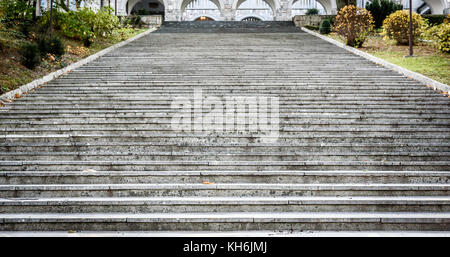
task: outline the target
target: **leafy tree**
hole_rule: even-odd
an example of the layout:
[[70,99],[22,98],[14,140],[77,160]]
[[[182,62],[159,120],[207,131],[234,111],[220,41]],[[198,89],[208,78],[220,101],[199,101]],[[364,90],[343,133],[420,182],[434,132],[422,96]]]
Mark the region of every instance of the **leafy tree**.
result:
[[372,15],[366,9],[357,7],[353,5],[348,5],[340,10],[337,15],[335,19],[334,25],[334,29],[339,35],[345,39],[347,45],[357,47],[361,47],[365,40],[368,34],[373,28],[373,23],[374,23]]
[[312,9],[308,9],[305,14],[308,15],[317,15],[319,12],[319,10],[315,8],[310,8]]
[[11,26],[15,23],[23,22],[28,20],[32,20],[35,8],[31,5],[29,1],[25,0],[0,0],[0,12],[3,14],[0,21],[9,26]]
[[403,6],[392,1],[388,0],[373,0],[373,1],[369,3],[366,5],[366,9],[370,11],[375,21],[375,27],[378,28],[382,27],[384,21],[386,17],[395,12],[398,10],[402,10]]

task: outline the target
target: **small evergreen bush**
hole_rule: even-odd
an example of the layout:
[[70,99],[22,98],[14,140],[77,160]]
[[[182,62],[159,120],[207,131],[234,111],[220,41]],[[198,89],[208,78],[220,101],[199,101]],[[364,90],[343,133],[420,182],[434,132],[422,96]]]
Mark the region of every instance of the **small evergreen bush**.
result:
[[63,41],[58,37],[55,36],[49,39],[49,44],[48,53],[52,54],[59,57],[65,54],[65,47]]
[[319,10],[315,8],[310,8],[312,9],[308,9],[305,14],[308,15],[317,15],[319,14]]
[[37,44],[41,57],[47,56],[46,55],[49,51],[49,42],[46,36],[40,36],[37,40]]
[[28,42],[28,43],[23,44],[20,50],[22,57],[22,64],[26,67],[30,69],[34,69],[36,66],[40,64],[41,60],[39,49],[37,44]]
[[322,34],[329,34],[331,31],[331,24],[330,20],[326,19],[325,19],[320,23],[319,32]]
[[37,43],[37,44],[41,57],[44,57],[49,53],[59,57],[65,54],[65,47],[61,39],[60,38],[55,36],[51,38],[44,36],[38,38]]

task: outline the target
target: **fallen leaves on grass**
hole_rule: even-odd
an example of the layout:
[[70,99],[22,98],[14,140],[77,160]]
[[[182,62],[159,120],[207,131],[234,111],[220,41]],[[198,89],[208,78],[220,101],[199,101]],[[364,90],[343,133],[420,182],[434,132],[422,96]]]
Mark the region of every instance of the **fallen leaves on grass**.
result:
[[19,94],[21,93],[16,93],[15,95],[15,99],[16,97],[17,99],[23,97]]
[[214,184],[214,182],[204,181],[201,183],[206,184]]
[[71,47],[69,44],[66,48],[66,52],[72,54],[79,56],[85,56],[89,54],[89,49],[83,46],[81,46]]

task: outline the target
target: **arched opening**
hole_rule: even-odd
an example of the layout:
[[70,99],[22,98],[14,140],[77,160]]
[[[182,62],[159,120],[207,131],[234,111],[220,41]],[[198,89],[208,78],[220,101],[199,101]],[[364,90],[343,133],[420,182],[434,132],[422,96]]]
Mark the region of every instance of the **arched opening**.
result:
[[206,0],[186,0],[182,2],[180,10],[182,14],[182,20],[187,21],[192,21],[202,19],[201,21],[212,20],[220,20],[221,15],[220,8],[220,4],[218,1]]
[[130,0],[127,2],[126,9],[126,13],[130,15],[130,14],[139,15],[162,15],[164,18],[165,11],[165,7],[163,1],[157,0]]
[[242,19],[241,21],[261,21],[261,19],[260,18],[251,16],[252,17],[247,17]]
[[274,2],[269,0],[241,0],[237,2],[236,9],[236,20],[243,20],[247,18],[257,20],[261,20],[270,21],[274,20],[274,10],[276,10]]
[[207,16],[201,16],[197,18],[196,17],[195,21],[214,21],[214,19]]
[[325,15],[326,11],[323,5],[319,2],[315,0],[295,0],[293,4],[291,10],[291,15],[292,17],[296,15],[305,15],[306,11],[313,8],[318,9],[320,15]]

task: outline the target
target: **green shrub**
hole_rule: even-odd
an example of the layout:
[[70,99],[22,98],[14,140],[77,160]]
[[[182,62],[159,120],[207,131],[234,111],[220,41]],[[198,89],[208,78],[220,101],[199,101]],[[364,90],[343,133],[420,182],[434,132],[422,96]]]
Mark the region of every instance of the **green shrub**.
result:
[[40,53],[41,57],[47,56],[46,55],[49,51],[49,42],[47,37],[45,36],[41,36],[37,39],[37,43],[38,49]]
[[429,25],[431,26],[438,25],[443,23],[447,16],[446,15],[438,14],[428,14],[426,15],[421,15],[423,18],[427,20]]
[[[383,23],[383,30],[382,34],[386,41],[391,40],[395,40],[398,44],[405,45],[409,44],[409,12],[406,10],[400,10],[393,13],[386,18]],[[426,28],[426,24],[423,18],[417,13],[413,13],[412,17],[413,19],[413,32],[414,42],[417,42]]]
[[305,14],[308,15],[317,15],[319,14],[319,10],[315,8],[310,8],[312,9],[308,9]]
[[71,12],[64,13],[64,14],[61,21],[60,22],[61,32],[64,36],[78,40],[82,40],[86,35],[89,35],[93,33],[91,27],[84,21],[79,17],[78,12],[70,11]]
[[304,27],[310,30],[313,30],[318,31],[319,29],[319,27],[309,25],[305,25]]
[[33,16],[34,8],[33,6],[28,4],[28,1],[20,0],[0,0],[0,11],[2,14],[1,18],[1,22],[7,25],[8,27],[21,22],[29,20],[32,20]]
[[425,31],[425,37],[428,39],[432,40],[437,49],[445,53],[450,53],[450,23],[442,23],[442,24],[431,27]]
[[142,21],[140,16],[136,15],[132,15],[127,17],[126,17],[123,22],[123,27],[129,26],[136,27],[140,27],[142,25]]
[[86,35],[83,39],[83,45],[86,47],[88,47],[92,45],[92,39],[90,35]]
[[62,41],[59,37],[53,36],[55,37],[50,38],[46,36],[42,36],[38,38],[37,43],[37,44],[41,57],[44,57],[49,53],[59,57],[65,54],[65,47]]
[[109,7],[105,7],[101,9],[96,13],[93,23],[93,29],[94,33],[98,36],[102,36],[104,37],[110,35],[113,30],[119,27],[120,23],[118,17],[113,14],[113,9]]
[[[39,26],[39,30],[42,32],[46,32],[49,30],[50,26],[50,11],[48,10],[42,10],[42,15],[39,20],[38,24]],[[58,30],[61,29],[60,24],[64,21],[66,13],[58,11],[59,10],[55,8],[54,10],[53,8],[53,28]]]
[[24,44],[20,50],[20,52],[22,56],[22,64],[26,67],[30,69],[34,69],[41,61],[40,53],[37,44],[28,42]]
[[398,10],[402,10],[403,8],[404,7],[400,4],[395,3],[394,1],[386,0],[372,0],[374,1],[368,3],[365,8],[370,11],[374,19],[375,23],[375,27],[378,28],[382,27],[383,23],[383,22],[387,16],[394,12]]
[[353,5],[348,5],[341,9],[338,14],[335,20],[334,25],[334,30],[342,37],[343,37],[347,45],[358,47],[362,46],[369,32],[373,30],[374,26],[373,18],[369,11],[365,9],[357,7]]
[[52,54],[59,57],[65,54],[65,46],[61,39],[58,37],[55,36],[49,39],[49,44],[48,53]]
[[329,21],[331,25],[331,27],[334,26],[334,22],[337,15],[323,15],[324,18],[329,20]]
[[322,34],[329,34],[331,31],[331,24],[330,20],[326,19],[325,19],[320,23],[319,32]]

